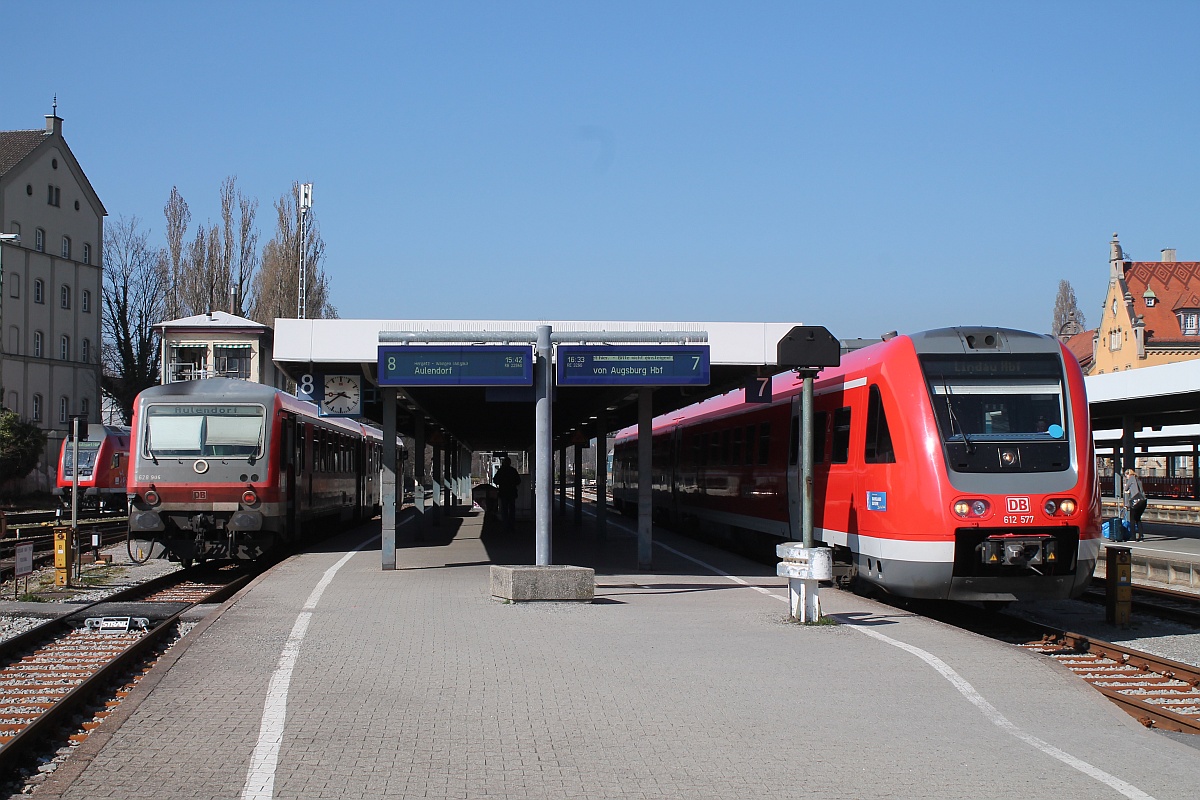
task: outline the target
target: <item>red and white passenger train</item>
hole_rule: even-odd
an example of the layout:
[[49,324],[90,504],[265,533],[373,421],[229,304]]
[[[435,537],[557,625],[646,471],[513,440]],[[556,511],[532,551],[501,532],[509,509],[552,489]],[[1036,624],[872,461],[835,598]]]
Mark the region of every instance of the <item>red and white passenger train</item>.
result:
[[[900,596],[985,601],[1078,596],[1090,581],[1099,550],[1100,500],[1083,376],[1075,358],[1053,337],[1006,329],[963,327],[899,336],[844,356],[840,367],[820,371],[814,385],[814,532],[856,578]],[[745,549],[773,553],[773,543],[798,538],[800,506],[799,449],[800,379],[793,371],[774,377],[772,404],[746,404],[740,391],[713,398],[653,422],[654,513],[679,529]],[[617,506],[637,507],[636,427],[620,433],[614,443],[613,493]]]
[[[120,511],[126,508],[126,479],[128,463],[130,428],[121,426],[91,425],[87,437],[79,442],[79,471],[78,484],[80,495],[77,508],[82,511]],[[73,458],[74,446],[69,436],[61,448],[54,495],[58,496],[66,509],[71,509],[72,502],[74,462]]]
[[128,479],[131,540],[158,543],[185,565],[203,559],[256,559],[277,546],[293,543],[315,523],[349,522],[369,518],[380,511],[381,431],[348,419],[319,417],[315,406],[268,386],[236,379],[212,378],[153,387],[142,392],[135,402]]

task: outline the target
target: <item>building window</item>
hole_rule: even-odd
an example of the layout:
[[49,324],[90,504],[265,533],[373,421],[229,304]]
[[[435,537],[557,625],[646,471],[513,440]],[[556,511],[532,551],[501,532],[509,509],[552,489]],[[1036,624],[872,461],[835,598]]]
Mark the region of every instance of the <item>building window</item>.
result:
[[34,331],[34,357],[40,358],[43,357],[43,335],[41,331]]
[[19,394],[15,391],[11,391],[8,396],[8,409],[15,412],[19,412]]
[[64,309],[70,309],[71,305],[71,291],[69,285],[64,284],[60,288],[60,307]]
[[10,297],[15,298],[20,298],[20,275],[15,273],[10,273],[7,277],[10,287]]
[[1110,332],[1110,350],[1115,351],[1120,349],[1122,345],[1122,336],[1120,330],[1115,330]]
[[91,348],[89,339],[85,338],[82,342],[82,347],[81,358],[84,363],[91,363]]
[[89,290],[83,290],[81,297],[81,311],[85,313],[90,313],[91,309],[91,303],[90,301],[91,295]]
[[48,185],[48,204],[56,207],[60,207],[60,188],[52,185]]
[[66,396],[60,396],[59,413],[59,423],[67,423],[69,418],[69,402]]
[[90,399],[85,397],[81,399],[81,405],[80,412],[86,419],[89,415],[90,409]]
[[91,252],[91,247],[89,243],[84,243],[82,251],[82,262],[89,265],[91,264],[91,260],[90,256]]
[[36,422],[42,422],[42,395],[34,393],[32,403],[32,420]]
[[1200,312],[1194,311],[1183,311],[1178,314],[1178,318],[1182,334],[1190,336],[1200,336]]
[[38,304],[44,304],[44,282],[40,279],[36,279],[34,282],[34,302]]
[[45,252],[45,231],[39,227],[35,232],[35,250],[38,252]]
[[19,345],[20,339],[20,328],[14,325],[9,328],[9,351],[11,354],[18,355],[22,351]]
[[10,225],[10,232],[20,235],[21,231],[20,224],[14,221]]
[[62,335],[60,342],[60,359],[66,361],[70,361],[70,337],[66,335]]
[[71,241],[69,237],[64,236],[62,239],[61,256],[65,259],[69,259],[71,256]]

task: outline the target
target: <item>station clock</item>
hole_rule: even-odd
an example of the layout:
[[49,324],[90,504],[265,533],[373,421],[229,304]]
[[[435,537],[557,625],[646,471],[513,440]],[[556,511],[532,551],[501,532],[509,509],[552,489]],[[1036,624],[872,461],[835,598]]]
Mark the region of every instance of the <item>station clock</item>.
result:
[[361,387],[362,379],[356,376],[344,375],[326,375],[324,378],[323,397],[319,407],[322,416],[359,416],[362,412],[362,391]]

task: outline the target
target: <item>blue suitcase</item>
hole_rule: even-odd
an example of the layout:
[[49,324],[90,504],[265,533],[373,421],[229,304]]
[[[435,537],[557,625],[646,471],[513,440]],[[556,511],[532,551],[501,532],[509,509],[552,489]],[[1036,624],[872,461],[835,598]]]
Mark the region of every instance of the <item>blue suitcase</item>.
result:
[[1109,540],[1116,542],[1122,542],[1131,539],[1128,523],[1119,518],[1113,518],[1103,522],[1102,532],[1103,538]]

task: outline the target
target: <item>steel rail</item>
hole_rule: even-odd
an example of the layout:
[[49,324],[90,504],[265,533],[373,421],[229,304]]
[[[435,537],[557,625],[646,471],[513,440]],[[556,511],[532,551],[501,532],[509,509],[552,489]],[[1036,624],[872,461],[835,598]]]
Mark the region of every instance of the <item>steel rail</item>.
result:
[[[0,748],[0,772],[11,770],[28,749],[46,735],[65,716],[74,712],[102,689],[107,682],[119,676],[122,671],[137,662],[174,629],[181,615],[197,605],[222,600],[232,595],[254,578],[253,573],[239,577],[197,602],[188,604],[173,614],[165,618],[62,697]],[[173,573],[126,590],[30,630],[3,643],[3,656],[5,660],[21,649],[28,649],[30,645],[60,635],[62,628],[69,632],[76,630],[71,620],[86,617],[86,612],[97,605],[129,599],[147,592],[147,587],[158,589],[172,582],[177,582],[182,573]]]

